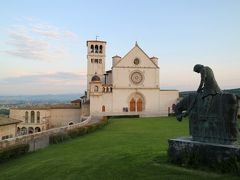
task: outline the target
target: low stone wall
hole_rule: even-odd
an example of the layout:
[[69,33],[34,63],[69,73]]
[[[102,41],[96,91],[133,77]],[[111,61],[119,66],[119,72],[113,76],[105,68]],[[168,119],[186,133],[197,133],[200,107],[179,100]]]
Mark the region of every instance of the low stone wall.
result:
[[157,112],[146,112],[148,111],[140,112],[104,112],[92,113],[93,116],[105,116],[109,117],[114,116],[132,116],[147,117],[161,117],[168,116],[168,114],[167,110],[161,110],[161,109]]
[[90,123],[91,119],[91,116],[84,121],[83,122],[68,126],[64,126],[59,128],[55,128],[40,132],[29,135],[20,136],[13,138],[12,138],[5,140],[0,141],[0,149],[7,148],[14,145],[23,144],[29,144],[29,151],[34,151],[43,148],[47,147],[49,144],[49,136],[53,134],[62,133],[64,133],[71,129],[73,129],[85,126]]

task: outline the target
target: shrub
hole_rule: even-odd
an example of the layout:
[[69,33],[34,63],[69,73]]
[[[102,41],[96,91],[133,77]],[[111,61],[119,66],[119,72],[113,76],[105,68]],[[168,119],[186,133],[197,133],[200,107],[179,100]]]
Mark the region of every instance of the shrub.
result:
[[98,124],[94,124],[86,126],[87,132],[88,133],[95,131],[98,127]]
[[83,135],[87,133],[87,129],[83,127],[79,127],[81,128],[78,128],[78,135]]
[[79,127],[79,128],[69,130],[68,133],[68,135],[72,138],[73,138],[83,135],[87,133],[87,129],[83,127]]
[[68,130],[67,133],[59,133],[51,135],[50,134],[49,140],[50,144],[56,144],[64,142],[64,141],[72,138],[76,138],[77,137],[85,134],[90,133],[98,129],[103,127],[103,126],[107,124],[107,119],[105,118],[98,123],[84,126],[85,127],[80,127],[73,129]]
[[67,132],[70,137],[73,138],[77,137],[79,135],[78,128],[74,129],[72,129]]
[[29,144],[19,144],[21,145],[17,145],[11,146],[7,148],[1,149],[0,152],[0,162],[4,162],[9,160],[12,159],[13,159],[22,155],[23,154],[27,153],[29,150]]
[[69,138],[68,134],[64,133],[58,133],[56,134],[50,135],[49,139],[49,143],[52,144],[58,144],[63,142],[64,141],[69,139],[70,137]]

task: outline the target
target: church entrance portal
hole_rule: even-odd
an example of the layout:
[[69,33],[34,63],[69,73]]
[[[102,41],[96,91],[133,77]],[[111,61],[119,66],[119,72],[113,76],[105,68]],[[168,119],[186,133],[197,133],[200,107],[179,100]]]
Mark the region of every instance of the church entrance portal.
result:
[[138,93],[133,95],[132,95],[130,100],[129,105],[130,112],[142,112],[144,108],[143,109],[144,104],[143,101],[143,97],[139,94]]
[[143,108],[142,107],[143,104],[141,99],[139,98],[137,101],[137,112],[141,112]]
[[130,112],[135,112],[135,103],[136,105],[134,98],[132,98],[130,102]]

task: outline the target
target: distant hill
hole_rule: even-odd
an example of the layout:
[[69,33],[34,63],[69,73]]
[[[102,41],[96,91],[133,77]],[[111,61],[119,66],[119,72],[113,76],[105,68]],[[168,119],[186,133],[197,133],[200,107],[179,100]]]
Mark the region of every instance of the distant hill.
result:
[[43,95],[29,95],[11,96],[0,96],[0,105],[15,105],[26,104],[30,105],[39,104],[46,104],[65,103],[70,103],[70,101],[80,98],[83,94],[73,93],[75,94],[61,94],[57,95],[53,94]]
[[[240,88],[235,88],[237,89],[227,89],[222,91],[225,93],[230,93],[235,94],[239,96],[240,96]],[[197,91],[182,91],[184,92],[180,92],[180,97],[184,97],[192,93],[195,93]]]
[[237,95],[240,96],[240,88],[235,89],[223,90],[223,91],[227,93],[232,93]]

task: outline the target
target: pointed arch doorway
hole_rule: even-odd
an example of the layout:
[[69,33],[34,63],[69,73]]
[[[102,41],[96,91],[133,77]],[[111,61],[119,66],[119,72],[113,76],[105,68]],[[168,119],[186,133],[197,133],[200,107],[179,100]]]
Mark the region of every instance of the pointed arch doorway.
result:
[[142,112],[144,109],[144,105],[145,105],[143,96],[142,95],[138,93],[135,93],[130,96],[129,105],[130,112]]
[[143,107],[143,103],[141,98],[140,97],[137,101],[137,112],[142,112],[143,108],[142,105]]
[[130,112],[135,112],[135,105],[136,103],[134,98],[132,98],[130,102]]

